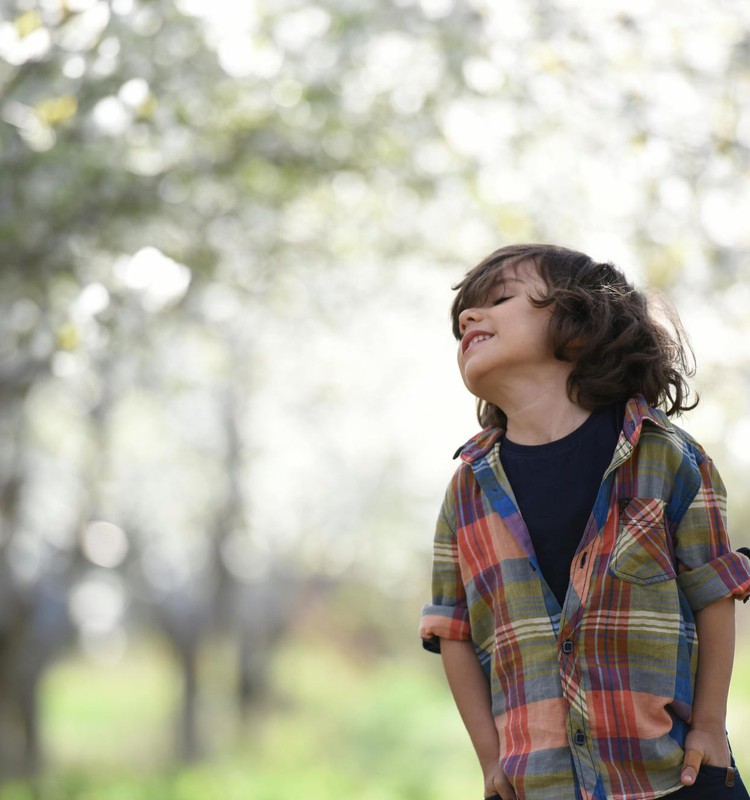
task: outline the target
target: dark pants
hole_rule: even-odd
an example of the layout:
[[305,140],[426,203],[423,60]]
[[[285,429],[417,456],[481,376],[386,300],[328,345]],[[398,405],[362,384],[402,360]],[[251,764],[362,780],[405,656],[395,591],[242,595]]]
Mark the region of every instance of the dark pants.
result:
[[725,768],[706,765],[704,763],[700,768],[696,781],[692,786],[685,787],[667,796],[671,800],[723,800],[750,800],[750,796],[742,781],[739,772],[735,770],[733,786],[728,786],[727,772]]
[[[691,786],[682,788],[666,796],[667,800],[750,800],[750,796],[741,779],[739,773],[735,770],[733,786],[727,786],[727,770],[724,768],[706,765],[702,765],[695,783]],[[499,800],[499,795],[494,795],[490,800]]]

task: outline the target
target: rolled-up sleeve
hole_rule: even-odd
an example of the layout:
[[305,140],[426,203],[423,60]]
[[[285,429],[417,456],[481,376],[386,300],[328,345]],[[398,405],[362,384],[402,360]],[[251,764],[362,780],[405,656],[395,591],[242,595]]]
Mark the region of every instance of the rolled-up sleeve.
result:
[[726,492],[722,479],[710,458],[700,451],[698,461],[700,476],[700,486],[685,512],[677,528],[675,540],[675,552],[678,568],[678,582],[693,611],[697,611],[718,600],[730,597],[745,600],[750,596],[750,560],[745,553],[733,551],[727,531]]
[[456,528],[455,502],[452,484],[447,493],[437,521],[434,542],[432,574],[432,600],[423,607],[419,630],[424,648],[431,652],[440,653],[440,638],[467,640],[471,638],[468,606],[465,589],[460,569]]

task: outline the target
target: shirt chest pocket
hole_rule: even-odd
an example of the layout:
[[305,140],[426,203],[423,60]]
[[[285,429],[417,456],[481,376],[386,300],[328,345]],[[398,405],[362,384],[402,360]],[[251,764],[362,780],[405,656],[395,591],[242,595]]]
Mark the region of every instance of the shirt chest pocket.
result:
[[664,512],[664,501],[656,498],[632,498],[625,504],[621,504],[616,541],[610,557],[609,571],[618,578],[633,583],[644,585],[657,583],[675,578],[676,574]]

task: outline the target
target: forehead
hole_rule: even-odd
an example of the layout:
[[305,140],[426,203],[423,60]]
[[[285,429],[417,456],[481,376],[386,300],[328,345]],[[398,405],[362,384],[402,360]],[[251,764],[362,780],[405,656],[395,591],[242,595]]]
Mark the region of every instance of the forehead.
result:
[[517,282],[528,283],[532,283],[540,279],[540,273],[537,265],[534,261],[527,259],[517,259],[513,260],[509,260],[499,265],[495,271],[497,282],[504,283]]
[[536,288],[543,284],[537,265],[528,259],[509,259],[498,264],[488,265],[467,282],[463,306],[468,307],[486,299],[491,292],[504,288],[513,289],[528,287]]

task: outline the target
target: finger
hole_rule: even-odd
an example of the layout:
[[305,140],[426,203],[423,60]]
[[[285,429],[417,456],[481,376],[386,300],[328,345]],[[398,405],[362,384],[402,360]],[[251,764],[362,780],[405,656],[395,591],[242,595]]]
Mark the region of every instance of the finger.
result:
[[703,755],[700,751],[691,748],[686,751],[681,772],[681,782],[685,785],[691,785],[694,783],[701,766]]

